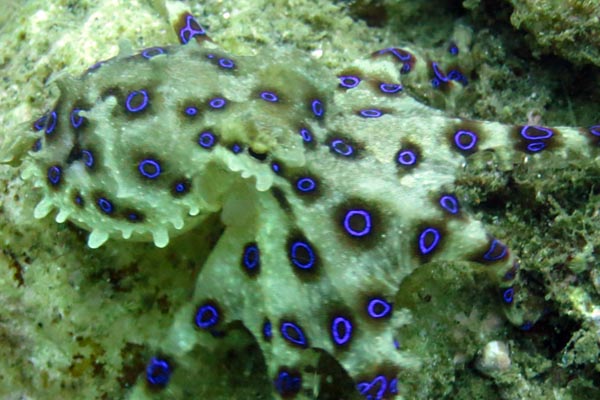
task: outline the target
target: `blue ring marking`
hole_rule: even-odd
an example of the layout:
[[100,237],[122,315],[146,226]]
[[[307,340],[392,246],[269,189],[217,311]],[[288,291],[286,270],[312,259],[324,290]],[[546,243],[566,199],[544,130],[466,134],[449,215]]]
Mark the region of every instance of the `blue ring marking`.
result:
[[528,151],[535,153],[540,151],[546,148],[546,143],[542,142],[531,142],[533,143],[528,143],[528,145],[526,147]]
[[[541,126],[526,125],[521,128],[520,134],[524,139],[529,140],[543,140],[551,138],[555,133],[549,128]],[[530,128],[534,129],[538,131],[544,132],[544,134],[537,136],[533,136],[528,133],[528,131]]]
[[462,84],[460,85],[466,86],[468,83],[468,79],[458,70],[450,70],[447,76],[449,80],[453,80],[458,82]]
[[246,246],[244,250],[242,259],[244,267],[250,271],[253,271],[260,268],[260,252],[258,246],[255,244],[251,244]]
[[449,45],[448,51],[451,55],[455,56],[459,54],[459,50],[458,46],[454,43],[453,43]]
[[432,69],[434,73],[435,77],[434,79],[438,79],[440,83],[443,82],[448,82],[448,78],[446,76],[439,67],[438,63],[436,62],[432,62]]
[[590,126],[589,129],[590,134],[597,137],[600,137],[600,125],[593,125],[595,126]]
[[439,202],[440,206],[445,210],[451,214],[456,215],[460,210],[460,208],[458,200],[454,195],[449,194],[445,194],[440,197]]
[[309,143],[313,141],[313,135],[311,131],[306,128],[302,128],[298,131],[301,136],[304,142]]
[[353,155],[354,153],[354,149],[351,145],[346,143],[344,140],[340,139],[335,139],[331,141],[330,147],[332,151],[340,155],[345,157],[349,157]]
[[[387,378],[382,375],[377,375],[371,382],[365,381],[361,382],[357,384],[357,389],[360,393],[360,394],[365,396],[367,400],[383,400],[387,387]],[[369,393],[370,391],[378,385],[379,389],[374,397]]]
[[210,53],[205,56],[209,59],[214,59],[215,55],[211,53]]
[[112,214],[114,210],[114,206],[113,205],[109,200],[104,197],[101,197],[97,199],[97,204],[101,211],[105,213],[106,214]]
[[268,341],[272,338],[272,326],[271,322],[267,319],[266,318],[264,322],[262,328],[263,338]]
[[276,390],[280,395],[284,396],[296,394],[301,391],[302,385],[302,379],[300,375],[295,373],[291,373],[285,370],[281,370],[278,374],[277,378],[275,379],[274,384]]
[[359,111],[359,115],[364,118],[377,118],[381,117],[384,113],[383,111],[376,109],[364,109]]
[[389,383],[389,387],[388,391],[393,394],[397,394],[398,392],[398,386],[397,388],[398,382],[398,378],[393,378]]
[[[473,149],[476,145],[478,141],[478,137],[474,132],[466,130],[458,130],[454,135],[454,142],[459,150],[468,151]],[[462,139],[467,137],[468,143],[463,144]]]
[[432,227],[428,227],[422,231],[419,237],[419,249],[422,255],[427,255],[433,251],[438,245],[440,241],[441,237],[440,231]]
[[88,168],[92,168],[94,165],[95,160],[92,152],[84,149],[85,150],[81,150],[82,158],[84,163]]
[[108,61],[99,61],[97,62],[88,68],[86,72],[92,72],[98,69]]
[[78,129],[82,125],[84,121],[84,117],[80,116],[79,113],[82,110],[78,108],[75,108],[71,111],[70,116],[70,122],[72,126],[74,129]]
[[57,123],[57,115],[56,111],[52,111],[48,116],[48,120],[46,124],[45,130],[45,134],[47,135],[51,135],[53,133]]
[[529,331],[533,326],[535,324],[531,321],[525,321],[519,328],[523,331]]
[[282,322],[280,327],[280,331],[284,339],[291,343],[302,347],[306,347],[307,345],[306,337],[300,326],[292,322]]
[[322,102],[318,99],[315,99],[311,101],[311,109],[315,117],[319,118],[323,117],[325,110]]
[[40,117],[33,123],[33,127],[35,131],[40,131],[44,129],[48,118],[48,112]]
[[507,288],[509,289],[504,290],[502,294],[503,300],[506,304],[510,304],[513,302],[514,298],[514,288],[512,287]]
[[273,162],[271,165],[271,170],[272,168],[273,172],[278,173],[281,171],[281,167],[279,163]]
[[[303,270],[310,270],[315,266],[316,258],[314,251],[311,246],[307,243],[303,241],[295,241],[290,247],[289,255],[292,262],[295,266]],[[308,258],[307,260],[297,254],[298,250],[303,250],[307,252]]]
[[47,178],[49,182],[51,185],[56,186],[60,183],[62,175],[62,171],[61,167],[57,165],[53,165],[48,168],[47,173]]
[[187,14],[186,17],[185,25],[179,32],[179,36],[181,43],[186,44],[195,36],[202,36],[206,35],[206,31],[204,29],[191,15]]
[[221,68],[226,69],[231,69],[235,68],[235,62],[232,60],[228,58],[221,58],[218,60],[218,64]]
[[139,221],[140,219],[140,215],[134,212],[131,212],[127,214],[127,219],[133,222]]
[[382,298],[375,297],[369,300],[367,307],[367,312],[370,317],[374,319],[380,319],[388,317],[391,313],[393,309],[392,304],[386,301]]
[[[483,256],[483,259],[487,261],[496,261],[501,259],[505,257],[508,251],[507,246],[502,243],[496,239],[493,239],[491,243],[489,248]],[[499,254],[495,254],[497,250],[501,250]]]
[[[371,232],[372,228],[372,222],[370,213],[368,211],[361,209],[357,209],[355,210],[351,210],[347,212],[344,218],[343,224],[344,228],[348,234],[354,237],[362,237],[367,235]],[[357,217],[362,217],[362,223],[364,224],[364,228],[360,231],[354,230],[351,226],[351,219]]]
[[190,106],[185,109],[185,114],[188,116],[192,117],[198,114],[198,108],[194,106]]
[[216,109],[221,109],[225,107],[227,103],[227,100],[221,97],[218,97],[211,99],[208,104],[211,108]]
[[79,206],[83,206],[84,201],[81,195],[77,194],[74,198],[74,202]]
[[381,50],[380,50],[376,53],[380,55],[390,53],[399,60],[403,62],[407,62],[411,60],[412,58],[412,54],[402,49],[396,48],[386,48]]
[[[161,173],[161,167],[159,162],[153,159],[143,159],[138,165],[138,169],[141,175],[147,178],[152,179],[156,179]],[[150,168],[150,170],[147,169]]]
[[333,320],[331,324],[331,335],[334,342],[337,346],[342,346],[348,343],[352,337],[353,331],[353,326],[350,320],[346,318],[341,316],[336,316]]
[[412,69],[411,65],[408,63],[404,63],[401,68],[400,71],[401,74],[408,74]]
[[171,367],[167,361],[162,359],[155,358],[153,357],[150,361],[146,368],[146,378],[149,384],[156,386],[162,387],[166,386],[169,381],[172,372]]
[[152,47],[146,49],[141,52],[142,57],[146,59],[150,59],[158,55],[166,53],[164,49],[159,47]]
[[220,317],[219,312],[216,307],[210,304],[204,304],[198,308],[195,318],[195,323],[199,328],[203,329],[207,329],[212,327],[216,325],[219,321]]
[[394,94],[399,92],[403,90],[403,86],[399,84],[389,83],[380,83],[379,86],[379,90],[384,93],[389,94]]
[[185,193],[187,190],[187,186],[185,182],[179,182],[175,184],[174,188],[175,192],[181,194],[181,193]]
[[38,138],[34,143],[32,146],[31,150],[34,152],[39,152],[42,148],[42,143],[41,138]]
[[403,166],[411,166],[415,165],[417,161],[417,157],[416,153],[412,150],[408,149],[403,149],[398,152],[396,159],[397,163]]
[[440,80],[438,78],[434,78],[431,80],[431,84],[433,88],[438,88],[441,84]]
[[234,154],[238,154],[242,151],[242,147],[238,144],[236,143],[231,146],[231,150]]
[[301,177],[303,178],[299,178],[296,182],[296,188],[301,192],[307,193],[315,190],[317,185],[315,180],[313,178],[307,177]]
[[338,78],[340,82],[339,86],[345,89],[349,89],[357,87],[360,84],[361,80],[358,76],[349,75],[345,75],[343,76],[339,76]]
[[208,149],[212,148],[215,144],[216,140],[215,136],[212,132],[208,131],[207,131],[200,133],[198,139],[198,144],[203,148]]
[[[148,106],[149,102],[149,98],[148,94],[146,90],[142,89],[142,90],[130,92],[126,100],[126,109],[130,112],[135,113],[139,112],[143,110]],[[142,99],[139,105],[135,106],[132,106],[132,102],[136,97],[142,95]]]
[[269,91],[264,91],[260,93],[260,97],[265,101],[274,103],[279,101],[279,97],[273,92]]

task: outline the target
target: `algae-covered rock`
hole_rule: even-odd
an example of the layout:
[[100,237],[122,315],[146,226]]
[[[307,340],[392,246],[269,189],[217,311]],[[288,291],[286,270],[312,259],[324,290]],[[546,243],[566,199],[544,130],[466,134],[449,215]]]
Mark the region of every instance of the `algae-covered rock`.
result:
[[578,65],[593,64],[600,67],[600,3],[594,0],[568,0],[564,1],[548,0],[510,0],[514,10],[510,18],[512,24],[518,29],[526,30],[535,41],[534,50],[541,54],[556,54]]

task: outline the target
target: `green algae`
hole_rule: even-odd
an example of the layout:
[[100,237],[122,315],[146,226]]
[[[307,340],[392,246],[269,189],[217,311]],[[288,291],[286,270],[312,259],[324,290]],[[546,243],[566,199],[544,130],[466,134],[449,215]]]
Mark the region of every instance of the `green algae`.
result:
[[[161,348],[161,329],[172,325],[172,312],[190,297],[190,285],[207,250],[183,238],[174,243],[178,251],[155,249],[151,246],[119,243],[91,252],[76,228],[30,217],[38,195],[26,189],[15,170],[0,166],[1,181],[8,183],[1,199],[2,278],[0,284],[2,355],[2,379],[13,384],[0,389],[2,397],[28,396],[34,398],[69,397],[102,398],[148,397],[183,398],[191,393],[214,398],[264,399],[270,388],[258,349],[250,341],[244,350],[225,349],[218,354],[206,354],[199,348],[177,363],[172,389],[165,393],[151,394],[138,386],[146,360]],[[598,197],[594,187],[600,172],[595,162],[536,167],[526,165],[510,168],[487,163],[479,169],[474,159],[460,179],[470,206],[498,236],[508,238],[511,249],[522,256],[525,278],[549,307],[546,318],[532,332],[521,332],[498,321],[489,287],[479,285],[478,273],[468,273],[459,265],[431,265],[405,283],[405,290],[415,294],[405,305],[412,311],[414,324],[405,327],[403,343],[423,361],[422,370],[408,371],[405,380],[420,398],[550,398],[556,392],[563,398],[581,399],[598,397],[598,306],[600,294],[592,279],[599,269],[594,257],[598,248]],[[389,2],[382,6],[388,16],[370,28],[342,4],[297,0],[291,8],[277,2],[208,2],[190,7],[208,27],[214,40],[233,53],[252,54],[256,46],[295,45],[334,68],[387,45],[409,42],[443,52],[447,35],[454,30],[457,18],[473,29],[471,57],[472,88],[462,104],[453,104],[449,110],[463,116],[524,123],[529,112],[538,111],[547,123],[592,124],[599,105],[597,93],[580,93],[581,82],[573,77],[586,59],[580,54],[558,68],[535,53],[522,55],[520,32],[513,31],[505,18],[510,12],[495,16],[478,2],[473,2],[471,15],[459,10],[449,14],[439,3],[429,8],[417,2]],[[116,54],[118,41],[125,38],[138,47],[174,42],[174,36],[158,11],[141,2],[125,7],[118,1],[67,3],[30,2],[14,19],[1,22],[3,79],[0,100],[3,137],[40,113],[49,102],[44,84],[58,70],[77,74],[96,61]],[[481,377],[469,364],[486,341],[500,339],[512,344],[513,366],[508,374],[493,378]],[[539,43],[543,50],[562,57],[567,46],[555,52],[557,46]],[[539,28],[520,14],[520,22],[535,34]],[[500,19],[504,24],[500,35],[489,26]],[[439,13],[429,20],[426,10]]]

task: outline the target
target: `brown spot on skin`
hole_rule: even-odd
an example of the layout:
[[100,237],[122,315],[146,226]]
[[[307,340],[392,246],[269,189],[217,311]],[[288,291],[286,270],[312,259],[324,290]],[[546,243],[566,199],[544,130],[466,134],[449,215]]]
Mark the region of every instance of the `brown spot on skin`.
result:
[[139,375],[143,373],[145,369],[145,359],[144,355],[145,351],[145,346],[129,342],[122,348],[120,353],[123,367],[117,380],[123,389],[129,388],[134,385]]

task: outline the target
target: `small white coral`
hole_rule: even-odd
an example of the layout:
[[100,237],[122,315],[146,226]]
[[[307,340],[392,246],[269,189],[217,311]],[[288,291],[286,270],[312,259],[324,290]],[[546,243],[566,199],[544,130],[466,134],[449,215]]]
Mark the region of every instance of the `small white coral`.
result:
[[507,372],[510,368],[512,363],[511,360],[509,347],[507,343],[500,341],[492,341],[487,343],[481,351],[475,363],[476,369],[485,375],[492,377],[500,373]]

